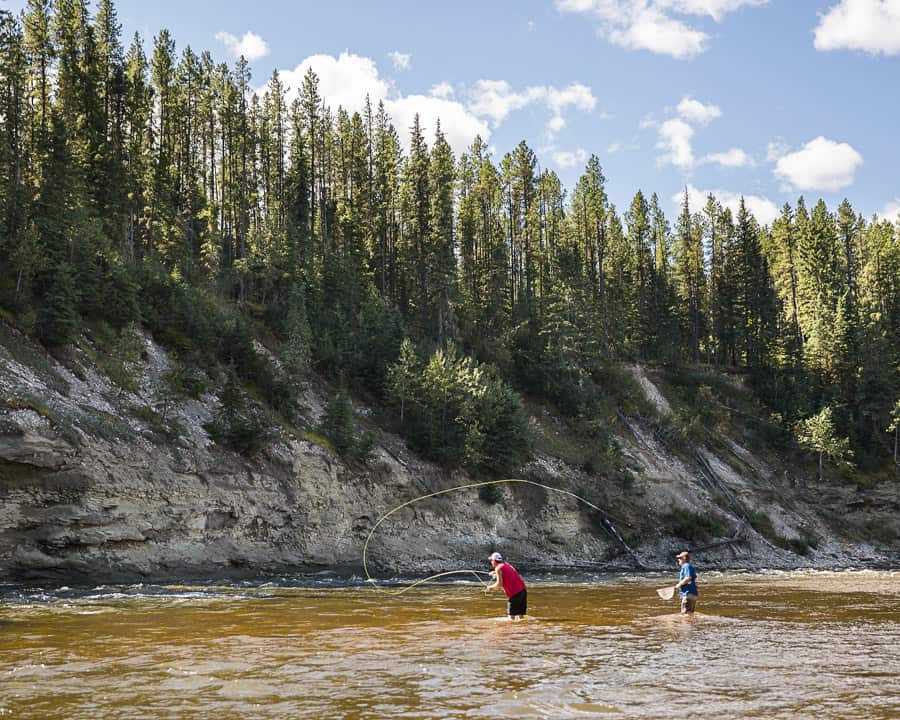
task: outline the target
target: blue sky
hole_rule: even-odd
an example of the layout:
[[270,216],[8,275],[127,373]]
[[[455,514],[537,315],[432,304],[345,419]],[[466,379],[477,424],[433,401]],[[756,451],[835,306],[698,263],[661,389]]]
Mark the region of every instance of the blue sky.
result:
[[[696,197],[713,190],[729,205],[744,193],[760,220],[766,222],[787,200],[824,198],[833,209],[845,196],[865,215],[900,213],[900,0],[509,0],[445,3],[398,0],[391,2],[293,2],[274,0],[211,3],[159,0],[153,3],[122,0],[116,4],[126,37],[138,30],[151,53],[153,36],[164,26],[172,32],[179,48],[210,49],[218,60],[232,60],[240,50],[250,58],[256,86],[262,86],[276,67],[294,88],[307,67],[316,69],[329,104],[359,107],[365,92],[384,99],[402,135],[417,110],[430,128],[438,115],[455,151],[464,147],[476,131],[486,136],[498,159],[523,138],[535,149],[543,167],[553,167],[571,190],[589,154],[598,154],[607,177],[610,197],[623,213],[636,189],[658,193],[670,215],[679,191],[688,186]],[[7,2],[6,6],[17,10],[23,2]]]

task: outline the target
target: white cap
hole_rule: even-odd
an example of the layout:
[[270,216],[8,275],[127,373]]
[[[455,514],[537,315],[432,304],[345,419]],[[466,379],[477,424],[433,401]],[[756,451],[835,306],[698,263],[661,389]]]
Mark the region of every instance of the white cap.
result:
[[489,557],[489,561],[493,561],[502,562],[502,555],[498,552],[493,552]]

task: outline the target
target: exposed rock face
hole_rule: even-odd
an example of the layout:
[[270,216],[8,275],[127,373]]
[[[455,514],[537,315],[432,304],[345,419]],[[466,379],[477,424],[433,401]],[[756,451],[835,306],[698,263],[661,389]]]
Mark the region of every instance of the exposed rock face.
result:
[[[138,392],[116,389],[82,357],[70,362],[77,375],[9,328],[0,349],[0,459],[0,579],[53,579],[69,582],[124,581],[271,575],[327,568],[360,573],[364,540],[380,516],[404,502],[441,489],[474,482],[463,473],[448,473],[412,455],[399,438],[380,432],[376,458],[366,466],[349,466],[315,441],[299,438],[279,442],[251,459],[215,447],[202,425],[213,416],[218,401],[211,395],[165,407],[167,424],[177,421],[178,438],[162,439],[158,413],[160,375],[169,367],[166,353],[147,338]],[[779,566],[879,561],[883,552],[842,542],[778,471],[736,444],[734,455],[726,460],[700,448],[707,470],[674,456],[640,422],[628,421],[629,431],[618,439],[632,479],[625,484],[609,483],[551,457],[539,456],[520,470],[519,477],[585,494],[609,511],[607,520],[624,534],[645,565],[671,568],[670,553],[685,542],[654,527],[652,520],[679,506],[714,513],[730,531],[740,522],[728,505],[728,494],[754,507],[765,507],[783,538],[795,537],[800,527],[822,539],[813,556],[801,558],[773,545],[745,525],[738,544],[723,544],[704,553],[703,563],[734,566]],[[472,488],[411,504],[381,524],[367,551],[372,575],[484,567],[487,553],[498,548],[519,562],[545,566],[596,564],[608,568],[632,567],[632,560],[601,517],[570,496],[527,485],[501,485],[501,502],[488,505]],[[322,399],[312,387],[306,402],[312,420],[321,411]],[[665,400],[642,370],[640,382],[658,405]]]

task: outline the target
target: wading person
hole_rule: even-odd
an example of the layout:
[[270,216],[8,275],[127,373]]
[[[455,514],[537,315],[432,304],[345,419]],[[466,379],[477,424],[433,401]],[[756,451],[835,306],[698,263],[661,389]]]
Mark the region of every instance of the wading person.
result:
[[681,606],[681,614],[690,614],[694,612],[699,592],[696,583],[696,572],[690,560],[690,553],[687,551],[683,551],[676,556],[680,569],[680,580],[674,587],[680,592]]
[[502,555],[498,552],[494,552],[488,557],[493,569],[490,575],[496,578],[494,583],[487,587],[486,591],[502,589],[508,598],[507,612],[510,619],[518,620],[525,616],[527,608],[527,592],[525,584],[518,572],[513,566],[503,560]]

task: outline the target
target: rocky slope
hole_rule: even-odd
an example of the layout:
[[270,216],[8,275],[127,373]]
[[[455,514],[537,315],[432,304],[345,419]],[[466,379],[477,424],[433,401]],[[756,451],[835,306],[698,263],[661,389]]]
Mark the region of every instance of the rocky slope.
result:
[[[82,582],[254,577],[328,569],[360,574],[364,540],[379,517],[399,504],[428,493],[475,481],[461,472],[448,472],[413,455],[399,438],[373,426],[360,406],[357,413],[379,438],[374,459],[367,466],[346,464],[313,437],[284,432],[283,438],[252,458],[240,457],[213,444],[203,426],[214,414],[218,400],[213,394],[178,401],[161,416],[161,376],[170,365],[166,352],[146,336],[133,392],[114,386],[92,361],[89,340],[61,363],[8,325],[0,326],[0,579]],[[720,536],[707,538],[697,560],[706,567],[842,566],[894,562],[898,492],[890,482],[864,493],[837,483],[817,486],[771,454],[765,458],[743,446],[739,436],[725,437],[718,448],[696,447],[692,453],[675,453],[646,420],[623,416],[614,431],[623,468],[613,480],[540,451],[516,476],[583,496],[605,511],[600,514],[572,496],[525,484],[502,484],[500,503],[489,504],[472,488],[415,503],[382,523],[368,548],[369,571],[375,576],[484,566],[486,553],[497,548],[529,567],[671,568],[671,552],[690,543],[664,519],[679,508],[711,517]],[[630,369],[661,417],[673,411],[647,368]],[[320,416],[327,388],[311,382],[303,402],[311,424]],[[544,409],[532,418],[538,433],[553,433],[554,422]],[[867,541],[865,528],[891,526],[882,544]],[[746,520],[749,508],[758,513],[754,528]],[[758,519],[764,515],[768,524],[761,535]]]

